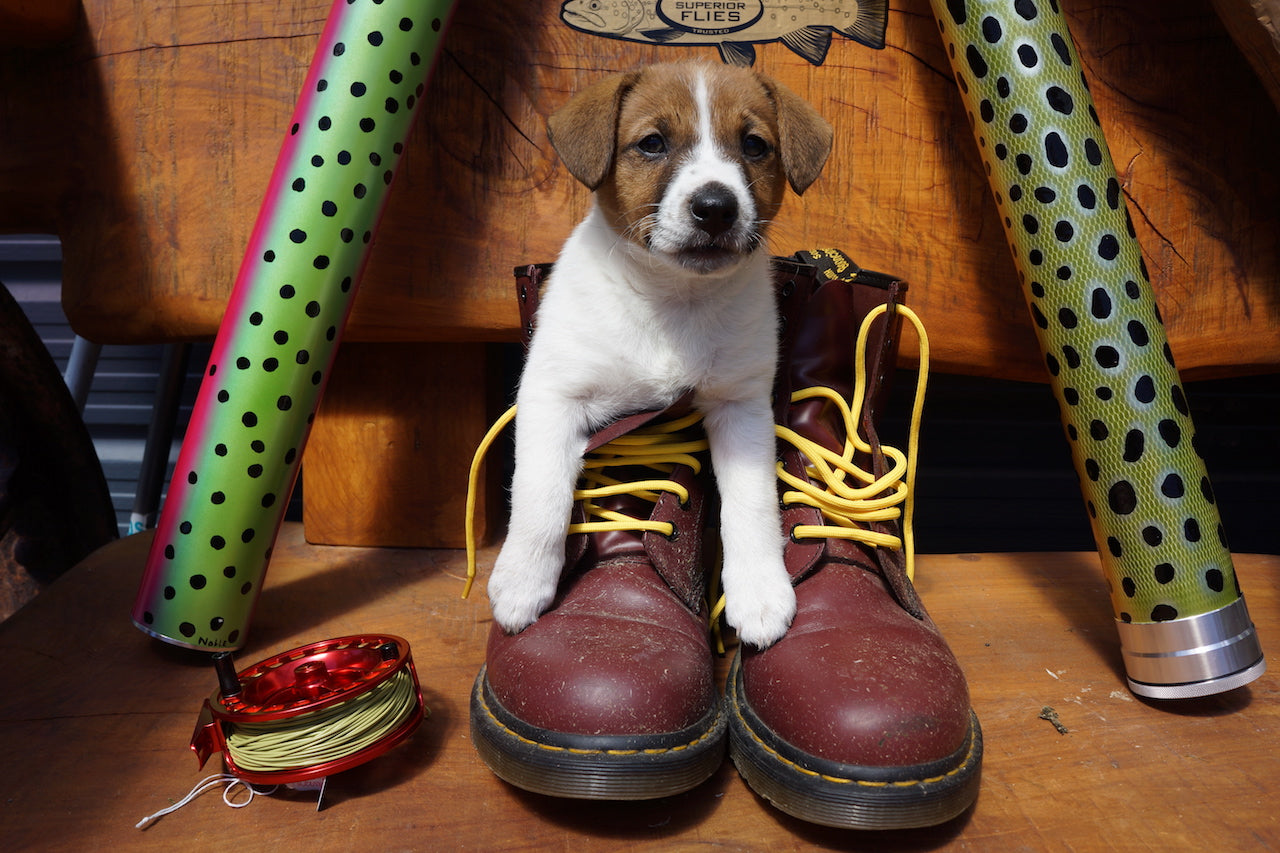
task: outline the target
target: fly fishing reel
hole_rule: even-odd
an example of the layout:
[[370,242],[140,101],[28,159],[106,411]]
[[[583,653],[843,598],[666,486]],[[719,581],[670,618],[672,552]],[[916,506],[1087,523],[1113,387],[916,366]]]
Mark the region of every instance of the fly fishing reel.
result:
[[314,643],[271,657],[236,673],[229,654],[214,656],[220,687],[205,701],[190,744],[202,767],[213,753],[221,751],[229,773],[247,782],[262,785],[295,784],[325,777],[376,758],[411,736],[426,715],[408,643],[399,636],[363,633]]

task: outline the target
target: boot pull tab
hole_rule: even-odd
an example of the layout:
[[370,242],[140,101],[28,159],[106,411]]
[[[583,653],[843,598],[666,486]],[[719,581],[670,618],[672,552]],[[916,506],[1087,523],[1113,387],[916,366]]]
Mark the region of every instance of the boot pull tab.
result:
[[542,286],[552,270],[552,263],[522,265],[514,269],[517,299],[520,314],[522,343],[527,352],[532,337]]
[[879,417],[879,406],[886,399],[892,371],[897,367],[896,356],[902,324],[902,319],[897,309],[907,288],[907,282],[885,274],[861,270],[852,280],[854,284],[865,284],[884,291],[882,300],[887,309],[881,325],[882,330],[877,347],[868,347],[867,370],[869,387],[885,389],[885,393],[869,400],[866,414],[873,418]]

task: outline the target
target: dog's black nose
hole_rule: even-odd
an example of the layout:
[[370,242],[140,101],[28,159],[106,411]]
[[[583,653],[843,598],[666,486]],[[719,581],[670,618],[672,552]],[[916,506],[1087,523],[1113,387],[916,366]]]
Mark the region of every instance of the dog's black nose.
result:
[[724,184],[712,183],[698,190],[692,197],[690,204],[690,210],[697,227],[706,233],[713,240],[732,227],[738,218],[739,210],[737,196]]

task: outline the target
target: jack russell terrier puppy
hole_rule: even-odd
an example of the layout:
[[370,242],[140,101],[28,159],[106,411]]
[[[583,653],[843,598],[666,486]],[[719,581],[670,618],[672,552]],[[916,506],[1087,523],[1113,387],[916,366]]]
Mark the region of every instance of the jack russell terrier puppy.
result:
[[765,232],[778,211],[787,183],[799,195],[818,177],[830,151],[833,130],[813,108],[780,84],[749,69],[681,62],[608,77],[578,94],[548,119],[549,138],[568,171],[594,192],[593,208],[568,239],[545,288],[517,397],[516,454],[509,532],[487,586],[495,620],[508,632],[518,632],[536,620],[555,597],[563,562],[574,487],[590,434],[623,415],[667,407],[692,388],[694,407],[703,414],[722,508],[723,577],[727,620],[742,641],[763,648],[782,637],[795,613],[795,597],[783,560],[783,541],[775,480],[775,433],[770,399],[777,359],[777,321]]

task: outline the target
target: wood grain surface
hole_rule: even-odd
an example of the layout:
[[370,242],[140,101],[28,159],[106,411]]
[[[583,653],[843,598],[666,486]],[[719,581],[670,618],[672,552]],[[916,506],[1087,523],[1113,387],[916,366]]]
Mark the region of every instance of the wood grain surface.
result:
[[[140,832],[133,824],[181,797],[217,765],[217,757],[201,772],[187,747],[202,701],[217,687],[212,671],[199,657],[148,639],[127,620],[150,534],[128,537],[96,552],[0,628],[0,756],[0,823],[8,851],[185,850],[644,850],[1117,851],[1269,850],[1280,847],[1280,767],[1273,748],[1280,731],[1280,691],[1274,671],[1233,692],[1200,700],[1158,702],[1136,698],[1125,687],[1116,635],[1096,553],[922,555],[918,565],[918,588],[966,672],[987,745],[981,794],[974,808],[949,824],[926,830],[886,833],[840,832],[786,818],[750,791],[728,763],[707,782],[682,796],[641,803],[587,803],[529,795],[498,781],[478,759],[468,737],[467,706],[470,685],[483,660],[490,613],[480,585],[471,601],[461,600],[463,563],[458,552],[307,546],[297,524],[287,524],[280,538],[239,667],[308,643],[361,631],[395,633],[408,639],[431,717],[410,741],[376,760],[330,778],[323,810],[316,812],[314,793],[283,791],[233,811],[213,791]],[[1235,565],[1265,649],[1280,632],[1280,556],[1237,555]],[[495,557],[492,549],[481,553],[482,575]]]
[[[303,465],[304,491],[303,517],[308,541],[318,544],[457,548],[465,546],[463,531],[468,477],[474,450],[502,403],[490,393],[499,387],[493,355],[484,344],[400,343],[352,343],[341,347],[325,397],[307,443]],[[502,452],[497,449],[478,479],[476,533],[483,542],[494,529],[506,525]]]

